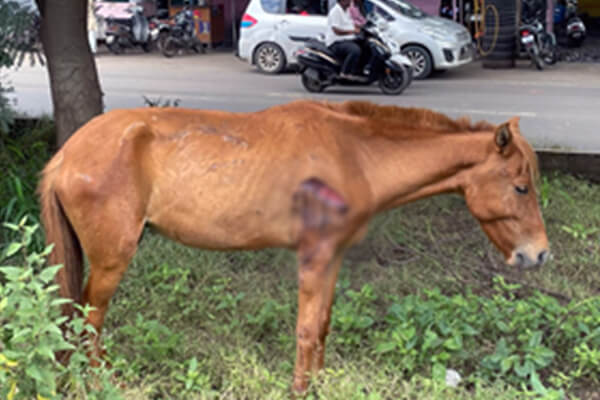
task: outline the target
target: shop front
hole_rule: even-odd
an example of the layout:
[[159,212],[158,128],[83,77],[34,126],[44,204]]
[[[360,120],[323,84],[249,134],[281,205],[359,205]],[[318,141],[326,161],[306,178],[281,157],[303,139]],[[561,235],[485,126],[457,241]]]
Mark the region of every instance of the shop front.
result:
[[159,18],[171,18],[186,6],[192,9],[194,16],[196,34],[199,40],[211,47],[223,44],[225,37],[224,5],[217,0],[157,0],[156,5]]
[[200,41],[211,47],[222,45],[226,40],[225,17],[226,7],[223,0],[152,0],[132,1],[115,0],[111,1],[96,1],[97,15],[103,20],[110,18],[120,20],[127,20],[132,16],[127,10],[133,2],[142,5],[144,10],[144,14],[148,17],[156,17],[162,20],[166,20],[173,16],[187,5],[193,10],[194,16],[196,33]]

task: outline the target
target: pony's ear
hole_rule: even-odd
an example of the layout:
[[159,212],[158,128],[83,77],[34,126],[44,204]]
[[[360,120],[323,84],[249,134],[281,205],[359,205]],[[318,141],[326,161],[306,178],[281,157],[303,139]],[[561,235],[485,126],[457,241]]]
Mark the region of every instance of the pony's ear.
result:
[[511,133],[516,134],[514,135],[520,134],[520,129],[519,125],[520,121],[520,117],[516,116],[514,117],[512,117],[507,123],[510,129]]
[[498,152],[502,152],[511,141],[512,139],[512,135],[511,131],[509,127],[509,123],[504,123],[497,128],[495,134],[495,142]]

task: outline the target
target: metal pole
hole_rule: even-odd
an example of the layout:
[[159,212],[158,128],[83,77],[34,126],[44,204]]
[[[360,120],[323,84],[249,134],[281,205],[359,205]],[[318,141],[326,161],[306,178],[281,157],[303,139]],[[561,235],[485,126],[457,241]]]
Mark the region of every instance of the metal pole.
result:
[[458,0],[452,0],[452,17],[453,21],[457,21],[458,16],[456,14],[456,1]]
[[231,20],[232,28],[232,46],[236,51],[237,43],[236,20],[235,4],[235,0],[231,0],[231,14],[232,22]]

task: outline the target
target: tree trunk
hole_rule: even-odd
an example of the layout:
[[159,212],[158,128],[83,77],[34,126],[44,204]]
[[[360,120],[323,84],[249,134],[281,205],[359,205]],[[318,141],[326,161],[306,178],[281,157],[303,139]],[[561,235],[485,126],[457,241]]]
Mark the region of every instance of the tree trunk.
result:
[[87,0],[36,0],[42,18],[41,29],[41,38],[47,61],[54,109],[54,116],[57,132],[57,145],[61,146],[76,130],[96,115],[101,114],[103,110],[102,94],[97,73],[96,65],[88,43],[87,26]]

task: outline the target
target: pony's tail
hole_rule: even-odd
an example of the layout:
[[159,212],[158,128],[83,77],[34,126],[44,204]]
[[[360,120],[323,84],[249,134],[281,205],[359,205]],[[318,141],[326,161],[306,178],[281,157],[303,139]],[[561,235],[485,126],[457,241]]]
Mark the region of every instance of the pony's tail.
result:
[[[77,303],[81,303],[83,276],[83,257],[80,243],[63,209],[54,187],[54,178],[58,169],[56,165],[61,163],[55,157],[46,167],[43,172],[43,176],[38,188],[41,205],[41,220],[45,230],[46,244],[55,244],[49,256],[49,265],[56,265],[60,264],[64,265],[57,273],[56,280],[60,288],[60,297],[71,299]],[[64,304],[62,310],[64,314],[69,316],[73,314],[74,308],[72,304]]]

